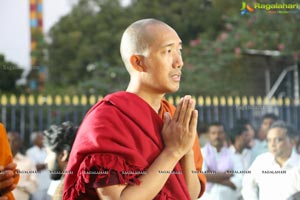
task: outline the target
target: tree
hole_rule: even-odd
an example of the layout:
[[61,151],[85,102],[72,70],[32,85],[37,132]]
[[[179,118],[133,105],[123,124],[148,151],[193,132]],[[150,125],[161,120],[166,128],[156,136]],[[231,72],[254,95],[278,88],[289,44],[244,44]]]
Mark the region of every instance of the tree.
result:
[[[50,36],[50,43],[48,47],[49,63],[48,61],[49,73],[49,81],[53,84],[60,87],[76,86],[79,91],[87,93],[94,91],[98,93],[106,93],[126,88],[129,78],[128,74],[124,67],[120,57],[119,48],[120,39],[125,28],[131,23],[136,20],[149,17],[158,18],[177,28],[184,42],[194,38],[203,28],[201,23],[193,22],[194,18],[198,18],[208,14],[204,12],[205,8],[203,4],[204,1],[189,0],[182,4],[178,2],[165,0],[163,1],[132,1],[131,5],[127,7],[122,7],[118,0],[104,1],[106,0],[92,0],[90,1],[80,1],[78,5],[74,7],[71,13],[65,17],[51,29]],[[182,23],[182,14],[187,15]],[[92,70],[88,69],[90,66],[94,66]]]
[[[274,75],[272,81],[273,83],[280,72],[285,67],[298,61],[300,38],[295,35],[300,31],[300,27],[296,25],[299,16],[292,13],[284,15],[276,14],[278,15],[271,14],[264,11],[256,11],[256,13],[250,13],[244,16],[240,16],[240,14],[229,14],[224,12],[222,17],[223,23],[223,27],[216,37],[212,38],[210,32],[205,32],[190,42],[190,46],[185,50],[186,78],[183,82],[182,87],[182,91],[189,91],[194,94],[219,95],[265,95],[264,74],[264,69],[269,68]],[[280,51],[281,56],[277,58],[266,58],[258,56],[249,56],[245,54],[247,49],[267,50]],[[198,81],[194,74],[198,74]],[[198,85],[194,86],[196,81]]]
[[[104,94],[125,88],[128,82],[128,75],[119,56],[119,45],[122,33],[127,26],[134,21],[143,18],[157,18],[162,20],[174,27],[183,41],[184,50],[183,55],[185,65],[183,69],[183,80],[179,94],[210,95],[264,95],[264,90],[262,86],[264,82],[261,70],[272,64],[274,73],[278,73],[283,66],[298,59],[299,52],[300,38],[296,35],[300,30],[298,23],[300,17],[296,14],[274,15],[261,10],[241,16],[240,12],[241,4],[234,0],[222,1],[196,0],[177,1],[171,0],[132,0],[130,6],[122,7],[118,0],[92,0],[86,1],[82,0],[74,8],[70,14],[66,16],[51,29],[50,36],[51,41],[48,47],[48,62],[50,82],[54,87],[67,88],[71,87],[73,92],[96,93]],[[283,56],[268,63],[261,57],[249,57],[244,54],[245,50],[250,48],[260,49],[279,50]]]
[[23,71],[23,69],[19,68],[15,63],[5,60],[5,56],[0,54],[0,93],[16,93],[20,92],[16,85],[16,81],[20,78]]

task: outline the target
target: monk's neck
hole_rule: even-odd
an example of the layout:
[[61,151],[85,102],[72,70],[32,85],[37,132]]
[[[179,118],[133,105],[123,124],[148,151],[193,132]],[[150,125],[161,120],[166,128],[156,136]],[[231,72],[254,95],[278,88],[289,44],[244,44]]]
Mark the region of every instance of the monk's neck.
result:
[[132,93],[136,94],[149,104],[154,110],[154,111],[158,113],[161,105],[161,100],[163,99],[164,95],[165,94],[157,94],[152,92],[146,91],[148,90],[143,90],[137,87],[128,87],[126,91]]

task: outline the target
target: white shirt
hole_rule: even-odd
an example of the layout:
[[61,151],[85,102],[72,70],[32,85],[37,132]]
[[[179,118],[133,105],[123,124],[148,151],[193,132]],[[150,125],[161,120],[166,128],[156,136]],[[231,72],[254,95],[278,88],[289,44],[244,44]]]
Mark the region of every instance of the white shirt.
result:
[[[204,195],[200,198],[202,199],[209,200],[225,200],[223,199],[237,200],[240,196],[239,192],[241,188],[242,176],[238,173],[234,173],[234,174],[230,179],[231,182],[235,185],[237,189],[235,190],[234,190],[227,186],[215,183],[212,183],[214,184],[208,182],[207,185],[211,184],[211,187],[205,191]],[[235,162],[234,158],[231,153],[227,147],[223,147],[220,151],[221,152],[217,152],[216,148],[215,148],[208,143],[207,145],[206,145],[201,149],[203,157],[203,162],[202,171],[204,172],[208,170],[208,169],[207,165],[205,161],[206,161],[208,155],[207,150],[208,152],[208,145],[210,145],[211,146],[213,150],[210,155],[214,157],[219,165],[222,163],[222,154],[229,154],[230,156],[230,163],[231,161],[233,168],[230,170],[236,171],[240,171],[242,168],[241,163]]]
[[251,150],[249,149],[244,148],[242,152],[242,153],[237,152],[234,146],[232,144],[229,148],[229,150],[233,155],[235,159],[236,160],[242,164],[242,169],[240,170],[248,170],[251,164],[251,160],[252,156]]
[[36,170],[34,163],[27,157],[19,153],[18,153],[14,156],[13,160],[17,165],[17,169],[21,170],[20,171],[20,178],[16,188],[12,191],[13,194],[16,200],[29,200],[30,194],[31,194],[35,191],[37,187]]
[[254,145],[251,150],[252,151],[251,160],[251,164],[255,159],[256,157],[264,153],[268,152],[268,148],[266,140],[261,141],[261,140],[256,139],[253,141],[255,141]]
[[[35,165],[40,164],[45,164],[45,160],[47,156],[47,154],[44,148],[41,149],[37,146],[33,146],[27,150],[26,155],[33,161]],[[38,190],[47,190],[49,186],[51,181],[50,176],[49,170],[45,169],[43,170],[42,170],[37,174],[37,178],[39,187]]]
[[268,152],[261,155],[256,158],[249,169],[251,170],[251,174],[245,174],[243,181],[242,193],[244,200],[284,200],[293,194],[300,190],[300,179],[299,181],[300,171],[296,169],[300,167],[300,156],[293,151],[292,152],[290,158],[284,163],[282,167],[275,161],[274,155]]

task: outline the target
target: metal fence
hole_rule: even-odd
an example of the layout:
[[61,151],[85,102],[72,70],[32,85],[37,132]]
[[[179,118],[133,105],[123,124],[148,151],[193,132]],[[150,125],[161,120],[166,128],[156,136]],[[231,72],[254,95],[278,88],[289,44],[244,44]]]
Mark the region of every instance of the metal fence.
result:
[[[0,95],[0,121],[5,124],[7,131],[11,130],[18,131],[25,141],[25,145],[29,144],[30,133],[47,129],[52,124],[57,124],[68,120],[79,125],[88,109],[103,97],[93,95],[89,96],[83,95],[76,95],[72,96],[68,95],[55,95],[53,96],[49,95],[45,96],[23,95],[18,96],[14,95]],[[299,104],[294,103],[293,99],[285,98],[274,98],[270,99],[262,97],[201,97],[194,97],[197,102],[197,108],[199,112],[199,123],[209,123],[213,121],[219,121],[223,123],[226,128],[232,128],[236,119],[241,118],[245,118],[250,120],[254,127],[259,127],[261,116],[266,113],[274,113],[278,115],[280,119],[292,124],[295,128],[300,129],[300,108]],[[168,101],[176,105],[180,101],[180,96],[167,96]]]

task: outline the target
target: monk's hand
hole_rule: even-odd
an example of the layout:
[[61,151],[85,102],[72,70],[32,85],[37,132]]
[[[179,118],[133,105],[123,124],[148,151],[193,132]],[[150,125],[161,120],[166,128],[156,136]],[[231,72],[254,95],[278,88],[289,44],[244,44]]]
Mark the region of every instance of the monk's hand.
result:
[[0,194],[3,195],[13,190],[16,186],[14,182],[16,176],[20,176],[18,175],[16,175],[17,169],[16,170],[16,165],[15,163],[11,163],[5,166],[0,166]]
[[181,99],[179,103],[172,119],[169,113],[165,113],[163,121],[165,122],[162,129],[162,135],[165,146],[165,148],[171,151],[175,154],[179,156],[180,158],[190,151],[191,151],[197,134],[197,129],[198,113],[195,109],[195,100],[192,99],[191,96],[188,95]]

